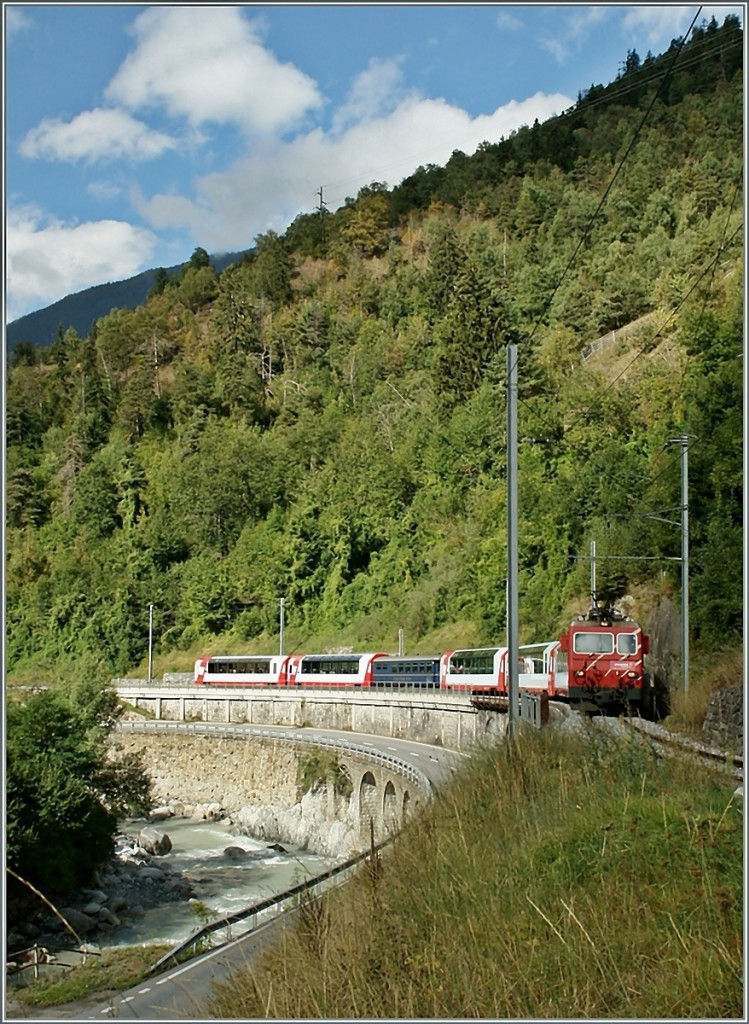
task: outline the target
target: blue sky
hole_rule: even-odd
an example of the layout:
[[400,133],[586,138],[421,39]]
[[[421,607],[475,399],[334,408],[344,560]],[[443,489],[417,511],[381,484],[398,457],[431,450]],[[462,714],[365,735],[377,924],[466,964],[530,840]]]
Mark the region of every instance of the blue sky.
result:
[[182,264],[199,245],[212,254],[251,248],[257,235],[271,229],[282,233],[298,213],[316,209],[320,188],[331,212],[373,180],[393,187],[420,165],[445,163],[455,148],[471,154],[481,141],[497,141],[519,127],[571,107],[582,89],[614,80],[629,51],[661,53],[693,23],[743,12],[745,5],[423,4],[253,4],[221,6],[3,3],[4,95],[5,313],[6,323],[92,285],[124,279],[149,268]]

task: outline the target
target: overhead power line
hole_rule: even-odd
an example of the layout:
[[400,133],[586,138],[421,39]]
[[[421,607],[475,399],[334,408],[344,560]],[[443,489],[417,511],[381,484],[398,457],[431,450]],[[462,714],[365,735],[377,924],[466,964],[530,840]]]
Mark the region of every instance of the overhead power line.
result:
[[552,293],[545,306],[539,315],[528,340],[528,346],[532,341],[541,321],[548,311],[559,289],[575,262],[580,250],[589,237],[591,230],[603,207],[611,190],[641,133],[652,111],[656,101],[670,77],[674,67],[702,9],[700,6],[694,17],[687,33],[678,46],[655,92],[647,109],[599,202]]

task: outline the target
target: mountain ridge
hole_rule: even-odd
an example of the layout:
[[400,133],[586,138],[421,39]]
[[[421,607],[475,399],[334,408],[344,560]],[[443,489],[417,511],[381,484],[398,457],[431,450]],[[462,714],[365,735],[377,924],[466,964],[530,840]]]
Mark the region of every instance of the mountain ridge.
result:
[[[160,268],[151,268],[129,278],[118,281],[101,283],[68,295],[52,304],[18,318],[6,325],[6,349],[9,354],[18,343],[25,342],[46,347],[52,344],[60,333],[72,328],[82,337],[86,337],[98,319],[119,308],[134,309],[145,303]],[[244,251],[210,255],[210,262],[218,273],[253,250],[249,249]],[[165,269],[170,276],[177,274],[190,263],[186,261]]]

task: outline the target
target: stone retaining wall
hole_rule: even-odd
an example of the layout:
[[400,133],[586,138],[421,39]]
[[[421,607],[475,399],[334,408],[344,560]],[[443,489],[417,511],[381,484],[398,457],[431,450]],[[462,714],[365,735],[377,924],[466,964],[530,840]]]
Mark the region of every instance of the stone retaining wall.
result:
[[723,748],[731,748],[739,751],[743,749],[743,719],[744,689],[741,684],[720,690],[712,695],[703,727],[703,731],[710,741]]
[[305,749],[294,744],[278,742],[260,737],[247,739],[213,736],[128,733],[117,733],[116,741],[126,752],[143,751],[147,770],[153,782],[153,793],[156,803],[163,804],[178,801],[188,806],[216,805],[230,815],[249,805],[271,804],[291,808],[301,797],[297,785],[297,768]]
[[[338,793],[331,779],[320,780],[308,791],[303,793],[297,782],[300,761],[310,752],[308,746],[262,737],[235,738],[210,735],[118,732],[112,741],[126,753],[142,752],[145,770],[153,782],[153,800],[173,814],[228,821],[257,838],[286,843],[327,856],[342,858],[361,852],[370,842],[368,808],[362,806],[359,780],[352,768],[351,755],[341,754],[354,784],[352,793]],[[384,837],[388,827],[401,822],[401,814],[396,814],[396,821],[386,822],[381,814],[382,792],[373,811],[377,842]],[[415,790],[409,794],[409,808],[416,810],[424,797]],[[384,787],[388,771],[380,769],[379,787]],[[372,768],[365,773],[373,782],[376,769]]]

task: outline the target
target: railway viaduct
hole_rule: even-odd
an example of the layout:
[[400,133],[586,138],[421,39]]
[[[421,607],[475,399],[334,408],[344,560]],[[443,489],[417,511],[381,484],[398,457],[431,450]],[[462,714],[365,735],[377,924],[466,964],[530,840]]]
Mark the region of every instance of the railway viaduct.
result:
[[400,754],[382,752],[382,744],[362,743],[364,737],[380,737],[432,745],[443,758],[452,753],[455,764],[464,755],[500,738],[506,730],[506,715],[473,707],[466,695],[441,693],[294,691],[195,688],[191,677],[176,673],[150,685],[144,680],[114,680],[119,696],[131,710],[117,740],[129,750],[143,749],[156,797],[173,802],[178,793],[182,804],[214,807],[241,821],[250,806],[266,808],[265,825],[282,833],[272,838],[296,840],[278,821],[286,815],[299,819],[299,766],[312,747],[331,747],[345,781],[329,779],[318,789],[316,807],[306,803],[306,813],[326,818],[327,827],[318,830],[337,835],[347,853],[357,852],[391,835],[432,796],[434,780]]

